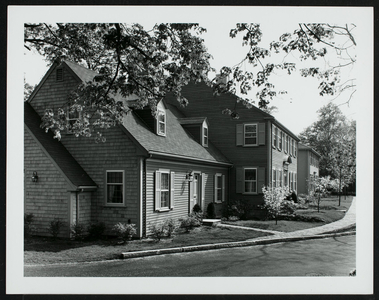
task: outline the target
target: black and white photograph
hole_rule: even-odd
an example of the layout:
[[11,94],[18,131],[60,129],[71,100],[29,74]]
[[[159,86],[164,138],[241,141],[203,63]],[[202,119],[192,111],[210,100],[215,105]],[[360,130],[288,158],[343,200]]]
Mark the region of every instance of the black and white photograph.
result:
[[187,6],[126,6],[8,6],[7,141],[7,254],[6,294],[373,294],[373,7]]

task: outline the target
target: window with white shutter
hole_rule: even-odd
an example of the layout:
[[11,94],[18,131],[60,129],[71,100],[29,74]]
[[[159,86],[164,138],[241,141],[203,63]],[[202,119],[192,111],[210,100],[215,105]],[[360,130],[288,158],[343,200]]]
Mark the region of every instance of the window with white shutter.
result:
[[155,211],[166,211],[174,208],[175,188],[175,173],[168,170],[159,170],[155,172]]

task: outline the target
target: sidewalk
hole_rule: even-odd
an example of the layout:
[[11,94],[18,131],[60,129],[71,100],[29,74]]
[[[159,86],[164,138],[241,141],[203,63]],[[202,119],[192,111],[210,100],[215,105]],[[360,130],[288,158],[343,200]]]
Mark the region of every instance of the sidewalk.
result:
[[217,226],[225,226],[242,228],[248,230],[254,230],[272,233],[274,235],[261,237],[239,242],[235,242],[212,244],[191,246],[175,248],[171,248],[152,250],[130,252],[126,252],[121,254],[122,259],[156,255],[165,254],[185,252],[199,251],[215,249],[227,248],[258,245],[276,243],[290,241],[296,241],[308,239],[319,239],[321,238],[338,236],[355,234],[355,232],[333,233],[329,233],[352,226],[356,223],[356,198],[354,197],[349,209],[341,220],[321,226],[308,229],[291,232],[285,232],[271,231],[224,224],[220,224]]

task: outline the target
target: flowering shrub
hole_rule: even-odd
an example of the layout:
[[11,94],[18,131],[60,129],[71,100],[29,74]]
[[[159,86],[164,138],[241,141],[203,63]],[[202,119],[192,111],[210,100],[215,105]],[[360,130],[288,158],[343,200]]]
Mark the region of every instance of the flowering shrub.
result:
[[128,224],[120,222],[113,226],[112,231],[114,231],[118,236],[120,238],[125,242],[131,239],[133,235],[135,235],[137,231],[136,230],[136,225],[134,224]]
[[263,208],[267,209],[268,216],[273,218],[277,222],[278,216],[282,213],[288,212],[292,209],[294,204],[293,201],[285,200],[288,195],[290,195],[290,191],[289,191],[288,187],[263,187],[262,189],[264,196],[264,203]]

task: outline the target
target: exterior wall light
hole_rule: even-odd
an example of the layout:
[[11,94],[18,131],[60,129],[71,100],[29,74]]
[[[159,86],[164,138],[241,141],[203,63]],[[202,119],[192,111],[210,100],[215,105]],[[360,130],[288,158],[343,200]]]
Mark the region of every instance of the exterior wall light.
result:
[[193,172],[191,169],[186,175],[186,180],[190,182],[194,181],[193,180]]
[[38,182],[38,176],[36,171],[34,171],[32,177],[32,182]]

